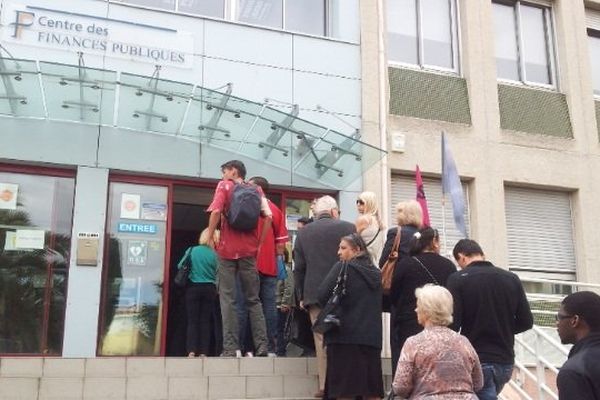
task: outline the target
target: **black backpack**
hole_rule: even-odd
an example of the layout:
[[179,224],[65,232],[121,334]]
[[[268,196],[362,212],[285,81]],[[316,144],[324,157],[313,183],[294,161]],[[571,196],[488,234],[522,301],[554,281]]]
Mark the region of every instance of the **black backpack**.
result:
[[241,182],[243,183],[236,183],[231,194],[229,207],[226,214],[228,224],[234,229],[241,231],[251,231],[256,228],[260,216],[261,206],[261,196],[256,186],[249,183]]

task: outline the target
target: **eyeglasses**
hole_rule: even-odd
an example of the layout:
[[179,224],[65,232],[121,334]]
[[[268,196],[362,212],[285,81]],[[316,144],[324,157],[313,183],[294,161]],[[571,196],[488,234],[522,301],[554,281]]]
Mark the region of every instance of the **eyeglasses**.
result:
[[557,322],[561,320],[571,318],[575,316],[573,315],[569,315],[557,313],[555,316],[555,319]]
[[357,199],[356,202],[357,205],[365,205],[365,202],[361,199]]

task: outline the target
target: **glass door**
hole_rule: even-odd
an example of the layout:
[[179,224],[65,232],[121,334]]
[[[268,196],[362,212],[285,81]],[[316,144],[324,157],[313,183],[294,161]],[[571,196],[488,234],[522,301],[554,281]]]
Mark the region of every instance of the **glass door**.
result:
[[60,177],[4,172],[0,172],[0,354],[37,354],[60,355],[62,351],[68,270],[70,255],[72,219],[75,180],[71,177]]
[[164,288],[165,256],[167,232],[168,198],[169,188],[165,186],[110,182],[106,247],[101,314],[99,355],[161,355]]

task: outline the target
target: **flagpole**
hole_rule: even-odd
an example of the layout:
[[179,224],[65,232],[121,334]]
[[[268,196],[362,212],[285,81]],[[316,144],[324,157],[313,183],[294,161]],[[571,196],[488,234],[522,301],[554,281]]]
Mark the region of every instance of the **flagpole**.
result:
[[444,257],[447,257],[448,253],[447,252],[447,238],[446,231],[445,204],[445,195],[446,194],[442,193],[442,232],[444,237],[443,246],[443,253]]

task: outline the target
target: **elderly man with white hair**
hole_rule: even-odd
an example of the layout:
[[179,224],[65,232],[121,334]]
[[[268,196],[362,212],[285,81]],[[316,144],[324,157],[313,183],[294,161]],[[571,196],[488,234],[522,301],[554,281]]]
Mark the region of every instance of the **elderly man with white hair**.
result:
[[[298,235],[296,239],[293,252],[295,265],[294,273],[298,298],[302,307],[308,310],[312,324],[320,311],[317,296],[317,290],[320,284],[325,278],[332,267],[338,260],[337,252],[341,237],[357,232],[354,224],[346,221],[339,220],[339,210],[336,200],[329,195],[318,198],[314,206],[315,221],[298,231]],[[323,347],[323,338],[321,334],[314,333],[315,346],[318,366],[319,390],[314,397],[323,397],[326,372],[326,354]]]

